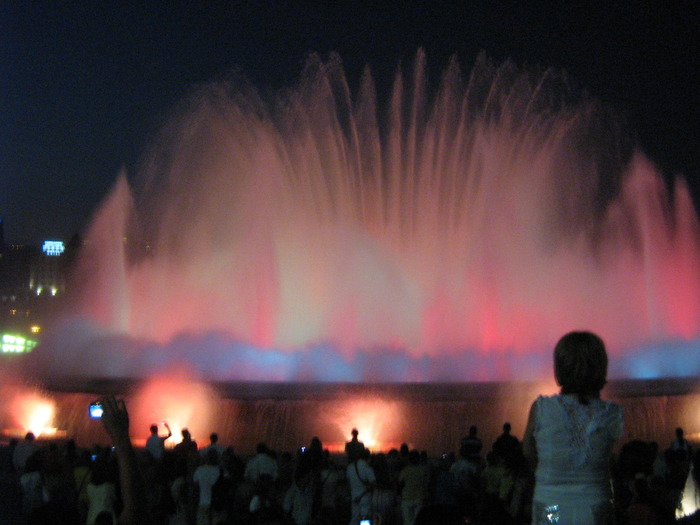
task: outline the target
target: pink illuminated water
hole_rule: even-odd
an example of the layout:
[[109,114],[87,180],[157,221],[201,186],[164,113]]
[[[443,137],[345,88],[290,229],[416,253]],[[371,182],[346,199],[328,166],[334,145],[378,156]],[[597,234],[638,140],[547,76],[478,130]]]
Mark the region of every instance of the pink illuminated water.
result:
[[338,59],[311,59],[298,84],[270,100],[241,81],[212,83],[198,90],[161,132],[131,187],[123,175],[94,217],[79,266],[80,295],[36,353],[46,373],[95,377],[145,377],[178,362],[214,380],[431,381],[531,379],[551,374],[551,349],[561,334],[572,329],[591,329],[606,339],[612,356],[611,373],[621,378],[698,374],[700,354],[694,341],[700,331],[700,237],[697,217],[682,177],[669,186],[610,113],[594,101],[573,95],[562,76],[552,72],[533,73],[479,59],[467,78],[453,61],[439,82],[428,82],[424,57],[420,52],[409,73],[397,73],[389,100],[381,104],[369,72],[353,95]]

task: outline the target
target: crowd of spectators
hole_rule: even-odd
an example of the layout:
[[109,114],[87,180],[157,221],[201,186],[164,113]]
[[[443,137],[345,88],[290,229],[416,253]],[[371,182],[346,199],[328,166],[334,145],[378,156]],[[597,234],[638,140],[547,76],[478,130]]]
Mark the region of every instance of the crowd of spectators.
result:
[[[167,438],[152,431],[148,447],[133,451],[133,457],[119,458],[120,449],[129,448],[117,434],[110,432],[116,446],[80,449],[73,441],[38,443],[32,434],[4,449],[3,480],[14,480],[16,523],[39,524],[96,524],[111,523],[190,524],[292,524],[296,525],[361,523],[366,518],[373,525],[407,525],[465,523],[500,524],[529,524],[534,480],[531,469],[523,457],[521,444],[506,422],[501,435],[489,446],[484,447],[475,425],[461,441],[455,454],[433,457],[405,445],[385,453],[373,453],[362,444],[355,429],[344,454],[330,455],[317,436],[296,451],[275,452],[260,442],[254,455],[243,459],[231,446],[220,445],[216,432],[210,435],[208,445],[199,447],[185,428],[178,443],[168,447]],[[663,450],[655,443],[633,440],[621,446],[611,465],[617,521],[620,525],[686,523],[700,522],[695,515],[676,521],[695,458],[690,445],[679,428],[673,442]],[[5,495],[12,494],[12,487],[5,486]],[[8,502],[2,512],[11,512]],[[132,477],[125,485],[123,476]]]

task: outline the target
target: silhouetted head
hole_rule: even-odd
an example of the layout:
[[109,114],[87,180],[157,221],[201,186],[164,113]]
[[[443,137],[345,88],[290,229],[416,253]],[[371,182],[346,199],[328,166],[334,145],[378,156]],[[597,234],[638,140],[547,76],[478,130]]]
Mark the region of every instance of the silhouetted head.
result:
[[580,332],[571,332],[563,336],[556,345],[554,352],[554,361],[555,377],[563,394],[577,394],[581,402],[585,403],[588,399],[598,397],[601,390],[606,383],[608,359],[604,343],[601,338],[590,332],[582,331]]
[[511,430],[511,425],[509,422],[505,422],[503,426],[503,432],[506,434],[510,434]]
[[191,440],[191,435],[188,429],[187,428],[183,428],[181,431],[181,433],[183,440],[187,442]]
[[32,432],[27,432],[25,436],[25,440],[27,441],[31,441],[35,440],[35,434]]
[[210,437],[210,441],[213,445],[214,444],[218,442],[218,434],[216,433],[211,433]]
[[675,430],[675,433],[678,440],[679,440],[683,439],[684,435],[684,433],[683,428],[679,427],[678,426]]
[[158,431],[158,428],[156,424],[152,424],[150,427],[150,430],[151,434],[156,435]]
[[352,437],[355,439],[357,438],[359,433],[357,429],[355,428],[353,428],[351,432]]

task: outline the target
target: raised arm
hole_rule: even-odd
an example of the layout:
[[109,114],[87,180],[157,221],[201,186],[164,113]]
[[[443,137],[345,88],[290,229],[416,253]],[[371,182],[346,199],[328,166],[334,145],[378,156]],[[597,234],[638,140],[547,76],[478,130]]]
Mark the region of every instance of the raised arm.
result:
[[119,470],[120,487],[124,505],[118,520],[118,524],[148,524],[149,522],[146,510],[145,487],[138,465],[136,455],[129,437],[129,417],[123,400],[118,400],[113,396],[106,396],[101,400],[103,408],[103,415],[101,420],[115,447]]

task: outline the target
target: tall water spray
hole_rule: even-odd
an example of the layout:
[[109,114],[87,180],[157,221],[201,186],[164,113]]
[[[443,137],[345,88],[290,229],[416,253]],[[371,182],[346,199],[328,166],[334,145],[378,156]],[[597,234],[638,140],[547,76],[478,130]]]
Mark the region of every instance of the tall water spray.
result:
[[[268,380],[393,381],[530,379],[551,372],[551,348],[561,334],[574,328],[597,331],[611,347],[613,375],[672,375],[676,351],[655,346],[672,340],[688,354],[700,329],[700,240],[697,217],[682,177],[669,187],[615,118],[601,104],[572,92],[561,73],[523,71],[509,62],[498,67],[482,56],[467,78],[453,59],[438,82],[428,82],[424,55],[419,53],[409,75],[399,71],[384,102],[367,71],[353,94],[338,58],[311,57],[297,85],[270,98],[240,80],[209,83],[188,99],[160,133],[135,180],[134,193],[122,175],[89,227],[79,269],[80,296],[36,353],[47,374],[140,378],[177,361],[217,380]],[[684,373],[698,373],[696,357],[682,369]],[[651,357],[636,369],[640,348]]]

